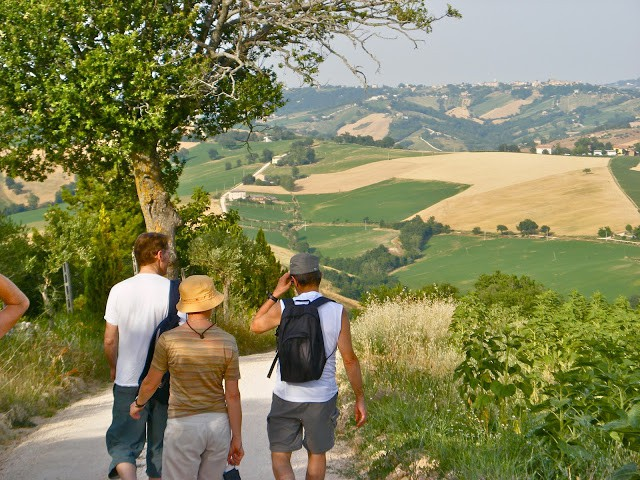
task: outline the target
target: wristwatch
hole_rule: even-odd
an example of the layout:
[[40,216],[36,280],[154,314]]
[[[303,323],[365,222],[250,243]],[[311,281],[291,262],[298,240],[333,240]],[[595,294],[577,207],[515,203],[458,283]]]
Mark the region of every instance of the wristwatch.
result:
[[279,300],[280,299],[276,297],[272,294],[274,293],[268,293],[267,298],[277,303]]
[[136,396],[134,400],[134,404],[136,408],[144,408],[146,404],[146,403],[142,405],[138,404],[138,396]]

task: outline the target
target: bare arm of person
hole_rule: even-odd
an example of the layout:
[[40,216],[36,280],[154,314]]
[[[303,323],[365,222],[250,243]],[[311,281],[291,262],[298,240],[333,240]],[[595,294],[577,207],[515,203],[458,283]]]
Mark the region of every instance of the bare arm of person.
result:
[[[281,311],[280,302],[275,302],[271,299],[267,299],[256,313],[251,323],[250,330],[255,333],[263,333],[276,327],[280,324],[281,316]],[[288,272],[281,276],[276,287],[273,292],[273,295],[278,298],[283,295],[289,290],[292,281],[289,273]]]
[[25,313],[29,306],[30,302],[26,296],[13,282],[0,273],[0,300],[4,303],[4,307],[0,312],[0,338],[2,338],[16,323],[21,316]]
[[165,373],[153,367],[150,367],[149,371],[140,386],[137,398],[130,406],[130,416],[136,420],[140,418],[140,413],[146,404],[150,399],[159,386]]
[[355,418],[356,426],[360,427],[366,423],[367,417],[367,412],[365,402],[362,376],[359,361],[353,349],[350,327],[350,323],[346,312],[343,308],[341,323],[341,331],[338,340],[338,348],[342,357],[347,376],[355,396]]
[[110,374],[111,382],[115,380],[119,338],[118,327],[107,322],[106,322],[104,338],[104,350],[110,369]]
[[241,433],[242,419],[241,401],[238,380],[225,380],[224,385],[226,403],[232,435],[227,461],[231,465],[239,465],[244,455],[242,443],[242,431]]

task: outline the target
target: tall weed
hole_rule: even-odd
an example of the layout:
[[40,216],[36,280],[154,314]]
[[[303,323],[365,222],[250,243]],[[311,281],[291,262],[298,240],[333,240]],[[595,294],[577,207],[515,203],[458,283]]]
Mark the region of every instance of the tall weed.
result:
[[2,352],[0,359],[0,412],[4,421],[14,427],[31,425],[31,416],[48,416],[85,390],[89,384],[97,380],[108,381],[109,371],[103,352],[103,323],[97,318],[81,314],[74,315],[58,315],[55,320],[53,329],[48,327],[48,320],[38,319],[33,322],[21,322],[0,341]]
[[459,362],[461,356],[448,342],[449,335],[448,331],[455,307],[454,301],[448,300],[421,300],[397,299],[393,301],[371,303],[352,327],[354,343],[362,362],[374,368],[380,367],[389,368],[396,366],[394,370],[419,371],[437,377],[449,374]]

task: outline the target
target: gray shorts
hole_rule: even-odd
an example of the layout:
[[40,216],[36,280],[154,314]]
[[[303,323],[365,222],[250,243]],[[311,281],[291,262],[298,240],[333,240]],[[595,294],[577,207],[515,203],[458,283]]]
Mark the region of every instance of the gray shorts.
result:
[[339,413],[337,406],[337,394],[327,402],[290,402],[282,399],[274,394],[272,400],[271,410],[267,418],[267,429],[270,445],[270,451],[275,452],[290,452],[298,450],[303,446],[312,454],[319,454],[327,452],[335,445],[335,429]]

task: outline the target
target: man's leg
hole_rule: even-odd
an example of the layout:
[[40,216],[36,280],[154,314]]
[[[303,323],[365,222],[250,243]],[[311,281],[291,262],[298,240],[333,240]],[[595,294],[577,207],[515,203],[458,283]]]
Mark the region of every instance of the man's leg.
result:
[[109,468],[109,478],[115,478],[119,477],[123,480],[136,480],[136,460],[142,451],[145,441],[145,434],[148,409],[141,410],[141,420],[134,420],[129,415],[129,407],[137,394],[137,387],[124,387],[113,385],[114,402],[112,412],[112,422],[106,434],[106,443],[108,452],[111,457],[111,462]]
[[117,464],[115,468],[121,480],[137,480],[137,472],[136,474],[137,469],[136,465],[126,462]]
[[326,453],[317,454],[313,454],[309,452],[308,455],[308,463],[306,475],[306,480],[324,480],[326,471]]
[[148,401],[149,415],[147,422],[147,439],[146,472],[150,480],[161,480],[162,464],[163,440],[167,421],[167,415],[168,405],[152,398]]
[[295,480],[295,476],[291,464],[291,452],[271,452],[272,466],[273,473],[276,480]]

